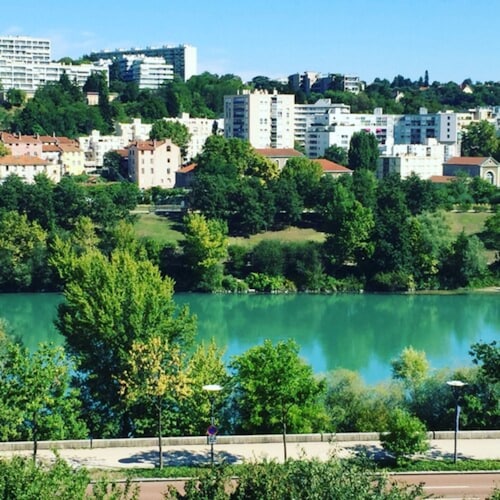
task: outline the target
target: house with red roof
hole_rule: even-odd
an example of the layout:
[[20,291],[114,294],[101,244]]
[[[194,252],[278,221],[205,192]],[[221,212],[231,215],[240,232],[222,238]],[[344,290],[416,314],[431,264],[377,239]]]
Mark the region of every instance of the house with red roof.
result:
[[4,181],[8,176],[14,174],[21,178],[25,183],[33,183],[37,174],[44,174],[56,183],[60,181],[61,175],[61,169],[59,165],[54,165],[47,161],[37,156],[29,155],[7,155],[0,158],[0,183]]
[[313,161],[321,166],[324,175],[329,175],[333,177],[338,177],[342,175],[352,175],[353,171],[350,169],[327,159],[315,159]]
[[491,157],[452,157],[443,164],[443,176],[456,176],[460,173],[464,173],[471,177],[479,177],[483,179],[497,187],[500,187],[500,163]]
[[255,152],[267,158],[277,164],[279,170],[281,171],[285,165],[288,159],[298,157],[304,157],[304,154],[292,148],[256,148]]

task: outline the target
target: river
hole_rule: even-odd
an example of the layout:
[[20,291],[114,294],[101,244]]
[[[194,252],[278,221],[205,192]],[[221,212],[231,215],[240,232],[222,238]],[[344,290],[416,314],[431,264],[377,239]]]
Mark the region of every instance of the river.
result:
[[[198,338],[206,340],[215,339],[218,345],[226,349],[225,359],[243,352],[267,338],[273,341],[294,338],[300,346],[301,354],[317,374],[338,368],[345,368],[358,371],[367,383],[372,384],[389,379],[391,374],[390,363],[407,345],[425,351],[432,368],[471,366],[471,358],[468,353],[471,344],[480,341],[488,342],[500,339],[500,294],[491,293],[454,295],[433,294],[425,295],[362,294],[320,295],[295,294],[287,295],[232,295],[176,294],[175,299],[178,304],[187,304],[198,319]],[[54,294],[0,294],[0,316],[6,319],[10,327],[30,349],[35,349],[39,341],[62,343],[63,339],[58,333],[53,323],[61,296]]]

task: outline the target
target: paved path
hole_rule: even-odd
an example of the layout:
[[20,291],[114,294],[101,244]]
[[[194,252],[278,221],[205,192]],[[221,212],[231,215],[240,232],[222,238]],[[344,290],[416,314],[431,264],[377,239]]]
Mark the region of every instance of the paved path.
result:
[[[113,447],[115,448],[59,449],[58,454],[76,466],[108,468],[127,468],[136,467],[153,468],[158,462],[158,451],[156,447]],[[356,450],[365,449],[373,455],[382,452],[379,441],[345,441],[340,443],[314,442],[287,443],[287,453],[289,458],[309,458],[328,459],[331,455],[344,456]],[[277,443],[218,444],[214,444],[215,460],[230,463],[237,463],[242,461],[268,459],[283,460],[283,444]],[[176,446],[163,446],[164,465],[187,465],[208,463],[210,459],[210,445],[178,445]],[[458,459],[500,459],[500,439],[466,439],[458,441]],[[454,440],[431,440],[431,448],[426,455],[431,458],[453,458]],[[0,457],[9,457],[15,455],[31,455],[29,450],[23,451],[0,451]],[[53,458],[53,452],[49,450],[39,450],[39,458]]]

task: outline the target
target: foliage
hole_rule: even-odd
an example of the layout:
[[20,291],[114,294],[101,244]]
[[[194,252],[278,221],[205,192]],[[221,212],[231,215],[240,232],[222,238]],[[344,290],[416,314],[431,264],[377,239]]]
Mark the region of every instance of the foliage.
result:
[[388,425],[388,433],[381,435],[381,442],[384,449],[393,455],[398,463],[416,453],[420,453],[426,451],[429,447],[428,440],[425,427],[419,419],[400,409],[396,409],[391,416]]
[[221,221],[213,219],[207,219],[202,215],[195,213],[191,213],[184,219],[185,227],[185,240],[181,243],[184,251],[184,255],[192,270],[194,282],[194,288],[199,290],[212,291],[217,290],[221,288],[222,273],[222,263],[227,257],[227,227],[225,223]]
[[191,135],[188,128],[183,123],[161,119],[154,122],[150,132],[150,139],[162,140],[169,139],[181,149],[182,158],[186,157],[187,147],[191,138]]
[[461,145],[462,147],[462,156],[483,157],[496,156],[499,151],[499,143],[496,132],[495,126],[487,121],[483,120],[482,121],[470,123],[463,132]]
[[43,290],[47,282],[46,265],[47,234],[37,222],[29,222],[26,216],[13,211],[0,212],[0,233],[2,237],[0,241],[0,290],[4,292],[11,292]]
[[404,348],[399,357],[391,362],[393,379],[401,380],[406,387],[411,390],[417,387],[427,377],[429,369],[429,365],[424,351],[417,351],[411,346]]
[[77,384],[84,389],[82,397],[89,421],[89,426],[94,436],[118,436],[129,435],[133,430],[134,411],[138,411],[139,416],[144,412],[138,408],[125,408],[119,394],[119,382],[127,369],[134,341],[146,341],[157,336],[179,346],[189,345],[194,331],[193,320],[185,308],[178,311],[173,301],[173,283],[171,279],[161,277],[158,269],[148,261],[139,259],[127,252],[118,250],[112,253],[109,259],[94,249],[75,257],[64,290],[65,302],[59,306],[56,325],[66,340],[69,350],[75,357],[78,371]]
[[288,160],[279,176],[290,180],[295,183],[298,195],[300,196],[304,207],[309,208],[313,208],[316,204],[316,195],[323,172],[320,163],[301,157],[295,157]]
[[89,474],[85,469],[72,467],[64,460],[56,456],[55,462],[49,465],[36,463],[32,460],[21,457],[15,457],[10,460],[0,460],[0,497],[6,499],[29,500],[48,498],[57,498],[63,500],[72,500],[84,498],[89,482]]
[[0,394],[0,436],[2,440],[33,440],[33,456],[37,455],[37,444],[40,439],[57,439],[82,438],[87,436],[86,428],[79,419],[79,407],[78,392],[70,390],[71,366],[66,360],[64,350],[60,347],[43,344],[32,354],[27,349],[9,340],[2,334],[0,349],[0,375],[2,382]]
[[490,343],[476,343],[471,346],[470,354],[473,358],[473,363],[480,365],[480,369],[487,379],[494,383],[500,382],[500,348],[495,340]]
[[374,172],[377,168],[378,152],[378,143],[374,134],[363,131],[353,133],[350,143],[348,153],[348,164],[350,169],[355,170],[366,169]]
[[284,293],[296,291],[295,285],[283,276],[277,276],[264,274],[262,273],[250,272],[245,281],[250,289],[258,292],[275,293]]
[[341,165],[346,166],[348,165],[348,157],[347,153],[345,149],[341,147],[336,145],[332,145],[325,149],[323,156],[327,159]]
[[9,148],[2,142],[0,142],[0,157],[6,156],[11,154],[11,152]]
[[159,467],[163,468],[162,437],[162,424],[164,407],[165,403],[175,404],[191,394],[190,381],[184,370],[183,356],[178,345],[171,345],[168,339],[157,336],[152,336],[145,341],[139,340],[133,340],[125,370],[120,381],[120,395],[124,396],[127,402],[134,404],[145,401],[146,405],[152,401],[157,415],[157,434],[159,446]]
[[309,500],[322,498],[326,500],[342,498],[371,499],[420,499],[423,493],[422,486],[402,486],[390,481],[385,475],[376,473],[370,465],[362,461],[341,461],[331,457],[328,461],[310,460],[289,460],[282,464],[272,461],[245,464],[238,468],[238,481],[234,484],[233,471],[229,468],[217,468],[206,471],[187,483],[185,495],[175,495],[174,498],[197,499],[245,499],[264,498],[268,500],[291,500],[297,498]]
[[318,403],[318,398],[324,388],[323,382],[316,380],[310,366],[300,359],[298,352],[298,346],[293,340],[278,342],[275,346],[267,339],[262,345],[253,347],[241,355],[233,358],[229,366],[234,374],[236,409],[236,428],[247,432],[258,433],[281,432],[283,436],[284,456],[286,460],[286,432],[310,432],[319,428],[321,419],[321,409]]

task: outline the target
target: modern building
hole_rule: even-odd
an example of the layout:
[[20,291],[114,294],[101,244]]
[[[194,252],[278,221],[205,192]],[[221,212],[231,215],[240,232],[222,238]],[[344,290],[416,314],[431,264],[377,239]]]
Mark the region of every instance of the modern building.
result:
[[164,45],[157,47],[134,48],[126,49],[105,50],[98,52],[94,52],[89,55],[95,60],[102,59],[106,59],[117,60],[124,56],[136,56],[159,57],[163,58],[167,64],[172,65],[174,74],[186,82],[192,76],[197,74],[197,48],[190,45]]
[[414,174],[425,180],[433,178],[443,175],[443,162],[445,161],[446,145],[439,143],[433,138],[426,140],[426,144],[397,144],[385,150],[383,154],[379,157],[376,174],[378,178],[382,178],[390,174],[395,173],[399,174],[401,178],[405,178]]
[[483,179],[497,187],[500,187],[500,163],[491,157],[454,157],[447,160],[443,165],[443,176],[457,176],[457,174],[462,173],[466,174],[471,177],[479,177]]
[[244,90],[241,94],[224,97],[224,137],[229,138],[237,138],[249,141],[254,148],[294,148],[294,95],[288,94],[269,93],[265,91],[256,91],[252,92]]
[[4,90],[13,88],[23,90],[29,96],[33,96],[39,87],[49,82],[57,82],[65,73],[70,80],[76,82],[81,88],[90,75],[96,72],[103,72],[108,79],[109,74],[107,62],[97,61],[91,64],[75,65],[51,62],[51,48],[49,40],[36,38],[7,36],[8,37],[0,37],[0,81]]
[[123,55],[118,61],[120,78],[126,82],[132,82],[137,84],[140,89],[156,89],[166,82],[173,80],[174,76],[173,65],[166,63],[165,59],[161,57],[151,57],[143,55]]
[[128,148],[128,160],[129,176],[131,180],[137,184],[140,189],[147,189],[153,187],[159,187],[167,189],[175,186],[175,178],[176,172],[181,165],[180,158],[180,148],[174,144],[169,139],[162,141],[151,140],[145,141],[137,141],[131,144]]

